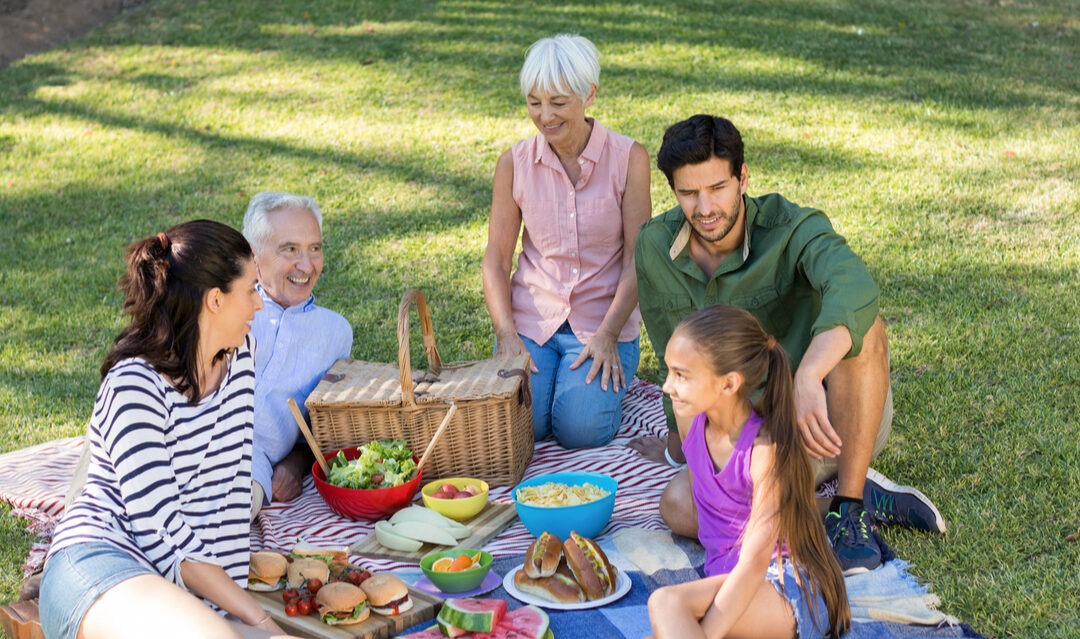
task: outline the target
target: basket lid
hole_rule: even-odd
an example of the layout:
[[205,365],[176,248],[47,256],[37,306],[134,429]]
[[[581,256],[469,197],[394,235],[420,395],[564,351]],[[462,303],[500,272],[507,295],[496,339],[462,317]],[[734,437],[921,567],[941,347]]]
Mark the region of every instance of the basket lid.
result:
[[[443,364],[441,373],[436,377],[425,371],[414,370],[415,400],[417,404],[444,403],[449,400],[471,400],[509,398],[517,395],[528,369],[528,354],[484,360]],[[400,406],[402,402],[400,372],[396,365],[349,359],[339,359],[322,378],[304,403],[309,409],[330,406]]]

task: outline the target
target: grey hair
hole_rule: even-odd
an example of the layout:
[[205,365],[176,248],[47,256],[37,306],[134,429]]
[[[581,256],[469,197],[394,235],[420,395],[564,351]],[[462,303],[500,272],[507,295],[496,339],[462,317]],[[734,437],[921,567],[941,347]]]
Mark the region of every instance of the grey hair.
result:
[[322,229],[322,212],[314,199],[310,197],[278,192],[265,191],[256,194],[250,201],[246,212],[244,216],[242,233],[252,247],[256,254],[261,252],[272,235],[273,230],[268,219],[268,213],[285,207],[306,209],[314,215],[321,233]]
[[594,86],[598,85],[600,73],[599,52],[593,43],[585,37],[571,34],[561,34],[539,40],[530,46],[519,77],[521,92],[526,96],[535,89],[550,95],[572,92],[585,102]]

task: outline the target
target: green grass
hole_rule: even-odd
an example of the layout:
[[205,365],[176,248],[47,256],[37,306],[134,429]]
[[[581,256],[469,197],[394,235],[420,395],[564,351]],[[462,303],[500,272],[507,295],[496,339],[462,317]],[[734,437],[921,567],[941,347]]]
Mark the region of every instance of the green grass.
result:
[[[116,285],[126,244],[183,220],[205,216],[238,226],[248,197],[261,189],[287,190],[313,195],[325,210],[328,263],[318,296],[355,326],[354,357],[393,361],[396,307],[404,289],[417,286],[429,296],[441,355],[448,361],[484,358],[493,346],[479,277],[495,159],[510,143],[533,133],[515,82],[524,51],[534,39],[563,30],[588,35],[603,53],[600,92],[590,114],[656,152],[665,126],[700,111],[729,116],[745,134],[753,195],[774,191],[827,211],[878,279],[890,335],[897,416],[891,445],[874,465],[899,481],[916,485],[935,499],[951,525],[943,538],[889,529],[887,539],[943,601],[943,608],[991,637],[1068,637],[1080,626],[1080,544],[1064,540],[1080,526],[1080,348],[1080,12],[1072,0],[842,1],[832,0],[743,2],[690,0],[590,3],[424,0],[247,3],[157,0],[59,50],[29,57],[0,72],[0,344],[0,452],[82,432],[92,407],[102,355],[121,323]],[[0,601],[14,598],[29,538],[10,517],[0,517]],[[652,192],[655,213],[674,204],[666,182],[654,168]],[[655,356],[645,340],[641,376],[655,376]]]

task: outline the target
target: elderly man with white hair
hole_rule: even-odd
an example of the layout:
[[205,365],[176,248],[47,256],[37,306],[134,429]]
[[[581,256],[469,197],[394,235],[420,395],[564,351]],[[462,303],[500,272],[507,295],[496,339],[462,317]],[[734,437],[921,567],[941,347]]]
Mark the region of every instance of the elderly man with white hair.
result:
[[256,338],[252,519],[268,501],[288,501],[300,495],[304,476],[314,459],[301,436],[287,400],[292,397],[305,413],[304,400],[336,360],[350,356],[353,338],[351,326],[341,315],[315,304],[313,292],[324,266],[321,211],[313,198],[285,193],[260,192],[251,199],[243,223],[243,233],[253,248],[258,276],[258,288],[265,307],[255,314],[251,334]]

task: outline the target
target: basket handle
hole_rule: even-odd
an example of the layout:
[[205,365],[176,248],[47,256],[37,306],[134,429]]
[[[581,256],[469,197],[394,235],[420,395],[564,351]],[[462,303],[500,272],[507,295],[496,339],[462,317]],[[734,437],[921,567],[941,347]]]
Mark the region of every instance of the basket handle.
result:
[[423,293],[418,288],[405,291],[398,309],[397,334],[399,344],[398,357],[402,401],[403,405],[415,405],[414,385],[410,357],[409,313],[412,306],[415,302],[419,318],[425,354],[431,374],[438,375],[441,371],[442,363],[436,345],[431,319]]

